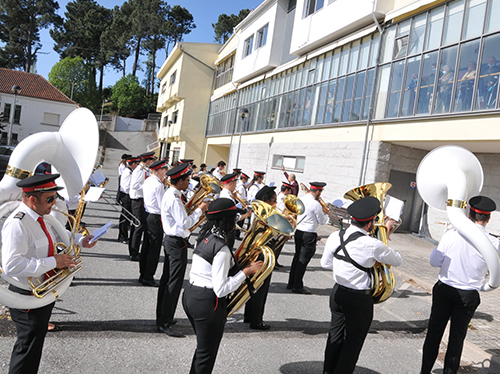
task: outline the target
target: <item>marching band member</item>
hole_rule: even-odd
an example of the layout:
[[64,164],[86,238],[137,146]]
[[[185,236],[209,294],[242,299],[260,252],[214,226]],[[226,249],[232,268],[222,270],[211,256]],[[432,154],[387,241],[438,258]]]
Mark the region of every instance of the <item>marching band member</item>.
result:
[[[143,239],[141,251],[146,249],[144,248],[148,246],[146,213],[144,208],[143,189],[142,190],[143,184],[149,173],[141,166],[133,170],[130,186],[130,194],[132,209],[132,214],[140,220],[141,224],[140,228],[135,228],[129,242],[129,251],[132,257],[132,261],[140,261],[140,256],[139,256],[141,244],[141,239]],[[156,159],[154,152],[140,154],[141,159],[145,166],[149,167]]]
[[227,314],[226,308],[227,302],[225,297],[236,290],[246,278],[254,274],[262,265],[262,261],[254,262],[247,267],[239,271],[233,276],[228,276],[232,261],[232,254],[230,249],[227,245],[227,236],[234,228],[235,216],[239,211],[231,200],[222,198],[211,202],[206,213],[207,223],[200,232],[196,248],[193,255],[189,283],[183,294],[183,307],[196,334],[197,340],[197,346],[192,361],[190,374],[207,374],[212,373],[218,350],[222,337]]
[[213,172],[213,173],[211,174],[219,180],[224,176],[224,172],[223,171],[226,165],[226,163],[222,160],[218,162],[217,167]]
[[323,182],[310,182],[310,192],[301,199],[306,209],[304,213],[299,216],[296,230],[294,235],[295,241],[295,253],[292,262],[287,288],[292,290],[292,292],[302,294],[310,294],[310,291],[306,290],[303,285],[303,278],[308,264],[316,251],[317,233],[319,226],[327,223],[328,217],[323,211],[321,205],[318,201],[324,188],[327,184]]
[[[277,204],[276,206],[279,211],[284,212],[286,207],[285,206],[284,201],[286,196],[292,193],[292,187],[293,186],[288,183],[284,182],[282,182],[281,190],[277,197]],[[283,243],[276,248],[275,249],[275,260],[276,258],[275,268],[282,268],[283,266],[278,261],[278,259],[284,246],[286,242],[287,241],[283,241]]]
[[236,186],[236,191],[243,200],[247,201],[247,191],[246,184],[248,183],[249,177],[249,176],[242,172]]
[[[118,169],[118,186],[116,199],[118,203],[121,203],[121,197],[120,182],[121,176],[124,170],[126,169],[127,165],[127,158],[133,156],[128,154],[124,153],[126,154],[122,154],[120,164],[119,162]],[[117,240],[122,241],[120,238]]]
[[[49,220],[45,221],[43,217],[50,214],[52,206],[56,204],[57,191],[63,188],[56,185],[54,181],[61,175],[58,174],[46,174],[29,177],[15,184],[22,189],[22,201],[18,208],[7,218],[2,229],[2,266],[5,274],[26,285],[26,290],[9,284],[9,290],[24,295],[31,295],[28,284],[28,277],[38,278],[43,283],[45,273],[55,269],[62,269],[76,266],[73,256],[66,254],[56,254],[54,244],[59,241]],[[9,373],[16,374],[37,373],[39,366],[48,324],[55,302],[42,307],[33,309],[20,309],[10,308],[11,317],[16,326],[17,339],[12,352]],[[94,247],[97,242],[89,243],[93,236],[84,237],[80,234],[76,234],[74,242],[86,248]]]
[[[128,217],[131,219],[129,212],[132,212],[131,202],[130,195],[130,187],[132,174],[139,164],[140,160],[140,157],[131,157],[133,156],[127,158],[127,166],[123,172],[120,181],[121,200],[121,204],[123,208],[120,216],[119,223],[119,238],[124,244],[128,244],[129,238],[129,227],[130,229],[130,236],[132,236],[135,228],[129,221],[126,217]],[[135,261],[138,259],[134,259],[133,255],[130,251],[130,246],[129,248],[129,259]]]
[[[377,215],[381,210],[380,200],[370,196],[356,201],[349,206],[347,210],[352,217],[351,226],[346,230],[338,231],[331,234],[327,241],[321,261],[322,268],[333,270],[333,277],[336,283],[330,297],[331,321],[325,353],[323,374],[349,374],[353,372],[373,318],[373,300],[371,294],[371,268],[378,262],[396,266],[401,264],[401,255],[396,251],[388,247],[380,240],[369,235],[374,228]],[[388,220],[387,232],[389,236],[394,221]]]
[[[223,187],[220,193],[219,198],[226,198],[231,200],[235,204],[239,203],[233,196],[236,187],[238,172],[233,172],[222,177],[221,181],[223,185]],[[233,232],[228,233],[227,242],[228,245],[231,250],[233,249],[235,240],[235,230],[231,231]],[[248,217],[250,217],[252,213],[251,209],[249,209],[243,214],[237,213],[235,222],[239,222],[243,220]]]
[[182,333],[173,329],[175,312],[183,282],[187,263],[187,239],[190,234],[189,229],[197,223],[200,217],[207,209],[209,203],[203,202],[189,217],[181,199],[181,192],[187,189],[191,172],[188,168],[188,164],[180,164],[167,172],[172,185],[163,196],[161,208],[161,220],[165,235],[164,246],[165,257],[163,271],[159,286],[156,315],[156,322],[158,331],[173,337],[184,337]]
[[[244,323],[250,323],[250,329],[262,330],[264,331],[269,330],[271,326],[263,322],[263,316],[266,302],[271,280],[272,272],[264,281],[262,285],[255,294],[252,295],[245,305],[244,318]],[[274,207],[276,206],[277,198],[275,191],[275,187],[264,186],[256,195],[256,199],[264,202]],[[274,239],[267,245],[275,251],[276,240]]]
[[165,187],[163,183],[168,167],[165,160],[161,160],[153,163],[150,168],[154,174],[145,180],[143,187],[145,212],[147,213],[147,225],[149,245],[143,249],[140,255],[140,273],[139,282],[144,285],[153,287],[157,287],[158,283],[153,279],[157,268],[160,255],[161,246],[163,241],[163,230],[161,220],[161,204],[163,196],[165,192]]
[[[451,324],[448,344],[444,362],[444,374],[456,374],[459,368],[462,351],[469,324],[480,302],[479,292],[486,281],[487,265],[481,253],[461,234],[454,229],[446,232],[437,246],[433,251],[430,258],[431,266],[440,268],[438,283],[434,285],[432,295],[432,305],[427,334],[423,347],[421,374],[430,374],[439,352],[440,343],[447,324],[451,318]],[[476,196],[469,200],[470,209],[469,217],[488,237],[497,251],[499,251],[499,240],[487,232],[485,228],[491,217],[491,212],[497,208],[495,202],[486,196]]]
[[248,201],[252,202],[254,200],[257,193],[261,188],[265,186],[264,182],[263,184],[264,177],[266,173],[265,172],[255,171],[254,176],[247,189],[247,193]]

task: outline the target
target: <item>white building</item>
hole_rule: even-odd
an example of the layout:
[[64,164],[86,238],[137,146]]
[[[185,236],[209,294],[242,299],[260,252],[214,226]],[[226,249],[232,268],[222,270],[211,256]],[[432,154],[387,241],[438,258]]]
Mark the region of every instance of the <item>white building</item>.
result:
[[[9,126],[12,122],[12,144],[16,144],[31,134],[44,131],[57,131],[68,115],[75,109],[79,107],[77,103],[70,99],[40,75],[7,69],[0,68],[0,113],[3,113],[3,119],[2,124],[4,128],[1,132],[1,143],[6,145]],[[12,91],[12,86],[19,86],[19,92],[16,96]]]
[[[500,23],[495,21],[500,15],[500,0],[266,0],[236,27],[233,36],[219,53],[234,56],[233,77],[230,82],[221,81],[212,95],[204,154],[208,160],[214,152],[221,156],[225,148],[229,167],[241,167],[247,174],[257,170],[267,171],[266,181],[283,181],[281,166],[296,174],[299,182],[324,181],[328,184],[324,193],[324,199],[330,202],[356,186],[376,182],[389,182],[394,185],[389,194],[405,201],[402,230],[417,232],[421,229],[421,218],[424,205],[415,187],[415,176],[418,165],[427,152],[441,145],[456,144],[470,149],[481,161],[485,176],[483,194],[490,196],[500,205],[499,175],[497,171],[500,160],[500,112],[498,103],[500,66]],[[430,208],[429,221],[432,236],[439,239],[447,216]],[[500,224],[495,215],[490,229],[499,234]],[[248,118],[240,117],[241,108],[248,110]],[[223,58],[216,60],[218,71]]]

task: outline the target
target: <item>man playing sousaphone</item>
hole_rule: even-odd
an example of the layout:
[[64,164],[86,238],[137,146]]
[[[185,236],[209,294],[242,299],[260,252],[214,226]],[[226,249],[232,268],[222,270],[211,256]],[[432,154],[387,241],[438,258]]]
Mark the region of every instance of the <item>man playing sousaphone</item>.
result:
[[[330,296],[331,322],[325,353],[324,374],[348,374],[353,372],[373,318],[373,306],[371,278],[371,268],[378,262],[396,266],[401,264],[401,255],[396,251],[388,247],[380,240],[369,235],[374,228],[377,216],[381,211],[380,201],[371,195],[356,201],[349,206],[347,210],[352,217],[351,225],[347,230],[343,230],[332,233],[327,240],[321,262],[321,267],[335,271],[333,276],[336,283]],[[388,233],[392,232],[393,219],[386,222]]]
[[[73,267],[77,264],[71,255],[65,254],[56,254],[54,246],[56,239],[50,220],[44,221],[44,216],[49,215],[56,202],[57,191],[63,188],[57,186],[54,181],[58,178],[59,174],[33,175],[15,184],[22,189],[22,201],[18,208],[8,217],[2,229],[2,266],[6,275],[21,283],[26,284],[26,288],[20,288],[9,284],[9,290],[24,295],[31,295],[28,284],[28,277],[38,278],[43,283],[45,273],[58,269]],[[16,326],[17,338],[11,358],[9,374],[16,374],[37,373],[41,358],[42,350],[49,320],[55,301],[45,306],[31,309],[20,309],[10,308],[10,314]],[[93,236],[84,237],[80,234],[76,234],[75,241],[78,245],[88,248],[95,246],[96,242],[90,243]]]

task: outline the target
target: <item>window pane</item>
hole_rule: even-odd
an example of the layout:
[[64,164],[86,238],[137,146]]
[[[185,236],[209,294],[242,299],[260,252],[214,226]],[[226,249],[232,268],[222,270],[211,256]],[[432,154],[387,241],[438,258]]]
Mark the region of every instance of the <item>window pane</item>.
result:
[[473,94],[476,78],[478,54],[479,50],[479,39],[462,45],[461,49],[459,69],[457,76],[458,81],[457,84],[457,88],[455,94],[454,111],[467,111],[471,110]]
[[450,111],[450,106],[451,98],[455,76],[455,72],[454,70],[457,59],[457,46],[453,46],[453,47],[442,50],[439,68],[439,76],[437,90],[437,101],[434,113],[446,113]]
[[340,49],[336,49],[334,52],[332,62],[332,67],[330,77],[333,78],[338,76],[338,72],[340,59]]
[[305,93],[306,89],[304,88],[300,90],[300,93],[297,102],[297,109],[295,113],[295,122],[294,126],[302,126],[302,117],[304,108],[305,100]]
[[313,106],[315,102],[315,97],[316,87],[311,86],[307,88],[306,94],[306,98],[304,112],[304,117],[303,124],[306,125],[310,125],[311,123],[311,119],[313,111]]
[[467,39],[478,36],[482,34],[486,5],[486,0],[469,0],[467,9],[466,10],[464,29],[464,34],[463,39]]
[[408,59],[404,86],[405,88],[403,95],[403,103],[401,111],[401,116],[412,116],[414,111],[415,100],[417,91],[418,82],[418,78],[421,56],[416,56],[416,57]]
[[448,5],[444,35],[443,45],[445,45],[457,42],[460,40],[460,36],[462,25],[464,4],[464,0],[456,0]]
[[366,73],[362,72],[357,74],[356,85],[354,93],[353,103],[351,112],[351,116],[350,121],[358,121],[361,117],[361,108],[363,93],[365,77]]
[[287,127],[287,125],[290,119],[291,110],[292,98],[292,93],[287,93],[283,98],[281,107],[282,107],[280,118],[279,128],[283,128]]
[[310,84],[314,83],[316,72],[316,59],[313,59],[312,61],[311,59],[308,69],[307,84]]
[[377,62],[379,50],[380,38],[380,34],[376,33],[373,39],[371,48],[370,57],[370,61],[369,66],[375,66]]
[[378,80],[378,84],[376,92],[377,96],[375,106],[375,114],[374,119],[380,119],[384,118],[385,108],[387,100],[388,87],[390,79],[390,71],[391,65],[389,64],[381,67]]
[[322,8],[324,3],[324,0],[316,0],[316,4],[315,11],[316,11]]
[[359,40],[354,42],[353,43],[351,49],[351,54],[349,64],[349,68],[348,73],[351,73],[356,71],[357,70],[357,66],[359,53],[360,44]]
[[362,119],[364,120],[368,118],[369,110],[370,109],[372,93],[374,81],[374,75],[375,69],[370,69],[368,72],[366,83],[365,95],[363,99],[363,110]]
[[476,101],[475,109],[486,109],[495,108],[497,96],[500,67],[497,61],[497,57],[500,50],[500,35],[497,34],[484,39],[484,46],[480,68],[480,76],[478,94],[479,95]]
[[422,74],[420,82],[419,95],[418,101],[417,114],[426,114],[430,113],[430,109],[432,105],[433,99],[433,94],[436,74],[437,72],[437,65],[438,51],[427,54],[424,55],[423,62]]
[[322,55],[318,57],[318,58],[316,70],[316,77],[315,81],[316,83],[320,81],[323,73],[324,59],[324,55]]
[[345,83],[345,77],[343,77],[338,79],[336,96],[335,97],[334,108],[332,122],[339,122],[341,117],[340,118],[342,105],[344,87]]
[[427,14],[424,13],[413,20],[412,31],[409,55],[422,52],[424,43],[425,29],[426,24]]
[[336,80],[331,80],[329,85],[328,92],[327,101],[327,105],[324,123],[332,123],[333,121],[333,112],[335,104],[335,99],[336,84]]
[[347,71],[349,55],[349,50],[350,50],[348,45],[347,45],[342,48],[341,58],[340,69],[339,75],[345,75]]
[[324,122],[324,117],[326,105],[326,101],[328,90],[328,82],[323,82],[321,86],[319,97],[318,109],[316,117],[316,123],[319,124],[323,124]]
[[486,27],[486,31],[487,33],[500,29],[500,22],[498,22],[498,14],[500,14],[500,0],[490,0],[489,4],[489,8],[487,14]]
[[398,117],[401,93],[403,80],[403,76],[405,64],[403,59],[403,61],[394,62],[392,69],[391,76],[391,82],[389,98],[387,113],[386,117]]
[[393,51],[395,43],[395,38],[396,28],[397,27],[393,26],[386,31],[384,39],[384,43],[381,51],[382,57],[381,62],[383,63],[391,61],[393,57]]
[[326,54],[323,72],[322,76],[322,80],[326,80],[330,78],[331,63],[332,57],[332,52],[330,52]]
[[304,170],[305,166],[305,157],[297,157],[296,162],[296,169],[299,170]]
[[444,7],[440,7],[430,12],[428,28],[426,41],[426,45],[425,49],[429,50],[430,49],[438,48],[441,44],[441,38],[444,20]]
[[363,38],[363,41],[360,48],[359,61],[359,69],[366,69],[368,65],[369,54],[370,48],[370,36]]
[[351,110],[352,98],[354,86],[355,75],[350,75],[347,79],[345,96],[344,101],[344,106],[342,114],[342,122],[348,122],[349,120]]

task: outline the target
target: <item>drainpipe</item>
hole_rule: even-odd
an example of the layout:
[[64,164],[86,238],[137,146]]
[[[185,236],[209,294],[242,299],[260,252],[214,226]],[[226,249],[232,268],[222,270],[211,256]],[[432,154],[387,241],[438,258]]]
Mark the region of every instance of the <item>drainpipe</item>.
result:
[[376,86],[379,73],[380,56],[382,47],[382,42],[383,30],[375,16],[375,4],[377,0],[373,0],[373,6],[371,15],[379,31],[380,35],[380,40],[379,47],[377,53],[375,71],[370,101],[370,107],[368,113],[366,124],[365,136],[363,148],[363,152],[361,164],[359,180],[357,185],[364,185],[364,175],[365,171],[367,154],[367,150],[369,142],[368,139],[372,116],[373,114],[373,107],[375,102],[375,98]]
[[233,128],[231,134],[231,135],[228,158],[227,163],[228,163],[227,170],[230,170],[229,165],[230,167],[231,156],[231,152],[232,144],[237,124],[237,122],[239,119],[238,115],[238,111],[240,92],[239,87],[233,83],[232,83],[234,87],[235,85],[236,91],[236,96],[233,100],[235,104],[234,107],[234,117],[232,118]]

